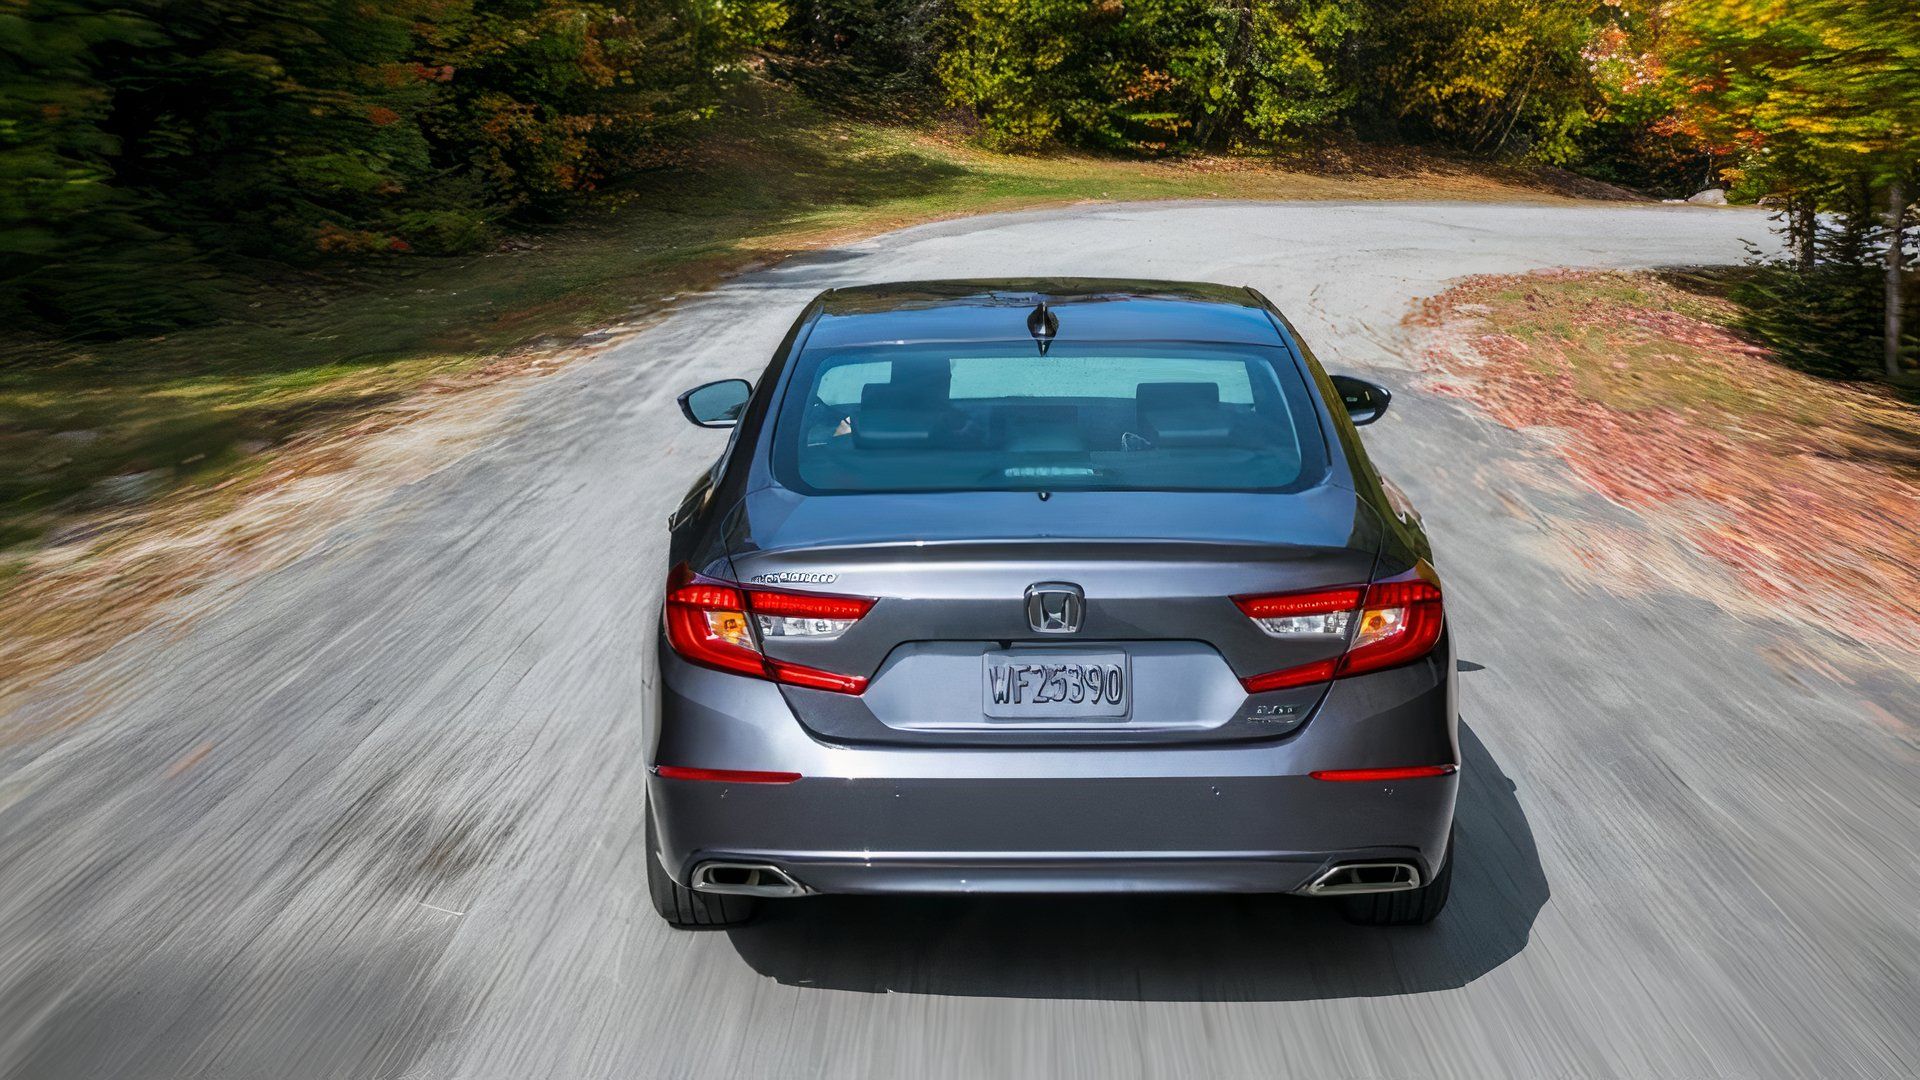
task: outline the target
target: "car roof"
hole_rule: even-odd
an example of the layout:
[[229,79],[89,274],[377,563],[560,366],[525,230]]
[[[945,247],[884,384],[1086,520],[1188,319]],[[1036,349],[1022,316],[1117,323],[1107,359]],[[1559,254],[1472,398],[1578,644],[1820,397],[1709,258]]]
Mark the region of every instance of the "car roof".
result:
[[1247,288],[1204,283],[1084,278],[1033,278],[924,281],[840,288],[823,294],[805,346],[809,349],[920,342],[980,342],[1030,339],[1026,317],[1043,300],[1058,319],[1058,342],[1178,341],[1273,345],[1285,340],[1259,298]]

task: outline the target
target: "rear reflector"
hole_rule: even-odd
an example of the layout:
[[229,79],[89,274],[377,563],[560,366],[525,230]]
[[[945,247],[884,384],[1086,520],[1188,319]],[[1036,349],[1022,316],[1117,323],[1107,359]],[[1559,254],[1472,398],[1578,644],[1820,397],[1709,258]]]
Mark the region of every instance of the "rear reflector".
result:
[[1241,679],[1247,693],[1257,693],[1284,689],[1324,682],[1333,679],[1338,663],[1338,658],[1331,658],[1309,664]]
[[1309,774],[1314,779],[1327,781],[1370,782],[1436,777],[1452,774],[1458,770],[1456,765],[1430,765],[1408,767],[1329,770],[1314,771]]
[[840,674],[806,666],[769,659],[765,663],[771,677],[777,682],[809,688],[856,695],[863,693],[867,683],[864,677]]
[[746,770],[705,769],[671,766],[658,766],[654,771],[657,776],[667,779],[750,784],[786,784],[795,782],[802,778],[800,773]]

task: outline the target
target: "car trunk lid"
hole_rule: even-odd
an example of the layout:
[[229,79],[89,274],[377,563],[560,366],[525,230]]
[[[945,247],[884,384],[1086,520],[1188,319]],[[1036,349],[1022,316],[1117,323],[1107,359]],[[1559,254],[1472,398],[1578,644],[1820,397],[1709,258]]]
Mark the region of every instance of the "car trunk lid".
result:
[[[1272,737],[1298,727],[1324,693],[1324,684],[1249,696],[1238,679],[1339,654],[1337,639],[1285,640],[1266,635],[1233,604],[1233,596],[1310,589],[1367,581],[1380,541],[1376,519],[1351,492],[1327,485],[1287,495],[1161,492],[972,493],[808,497],[772,487],[749,497],[734,524],[731,561],[738,580],[790,590],[877,598],[870,612],[836,638],[767,637],[762,646],[776,660],[870,678],[862,696],[786,688],[799,721],[823,737],[854,741],[936,743],[1124,742]],[[1080,600],[1072,630],[1039,630],[1032,589],[1065,586]],[[1062,699],[1049,708],[1005,700],[1009,663],[1030,697],[1049,681]],[[1086,707],[1092,678],[1109,697],[1108,671],[1125,680],[1125,701]]]

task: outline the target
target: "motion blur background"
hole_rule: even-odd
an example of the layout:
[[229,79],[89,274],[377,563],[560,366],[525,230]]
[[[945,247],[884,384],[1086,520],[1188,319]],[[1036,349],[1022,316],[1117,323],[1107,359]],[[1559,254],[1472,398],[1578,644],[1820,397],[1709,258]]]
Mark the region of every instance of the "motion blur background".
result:
[[[746,1071],[1018,1071],[1427,1073],[1914,1074],[1920,735],[1920,319],[1905,317],[1920,243],[1920,11],[1899,0],[0,0],[0,1075],[698,1075],[726,1061]],[[693,943],[634,928],[632,671],[657,600],[659,520],[719,444],[677,426],[671,394],[707,377],[754,376],[805,299],[820,288],[887,278],[1051,273],[1202,278],[1261,286],[1333,367],[1382,379],[1400,396],[1368,443],[1433,524],[1466,644],[1467,864],[1454,908],[1431,935],[1362,940],[1287,905],[824,906]]]

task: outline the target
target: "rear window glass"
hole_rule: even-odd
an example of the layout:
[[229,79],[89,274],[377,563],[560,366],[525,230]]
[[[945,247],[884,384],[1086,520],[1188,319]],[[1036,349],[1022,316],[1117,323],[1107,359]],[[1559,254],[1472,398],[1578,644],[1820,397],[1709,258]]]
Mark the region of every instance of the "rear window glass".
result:
[[1178,344],[1132,345],[1058,343],[1043,357],[1032,342],[924,346],[872,346],[802,355],[774,426],[773,465],[780,482],[807,493],[1014,490],[1291,490],[1313,483],[1325,468],[1325,454],[1307,386],[1289,355],[1278,347]]

